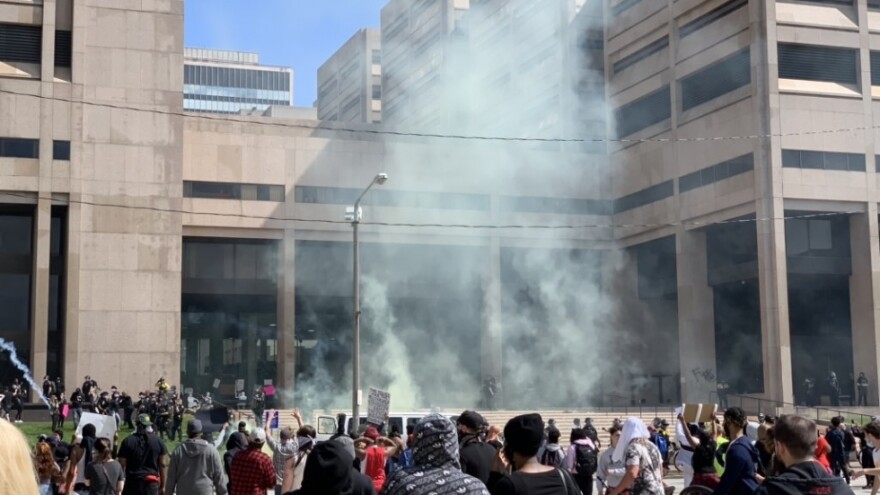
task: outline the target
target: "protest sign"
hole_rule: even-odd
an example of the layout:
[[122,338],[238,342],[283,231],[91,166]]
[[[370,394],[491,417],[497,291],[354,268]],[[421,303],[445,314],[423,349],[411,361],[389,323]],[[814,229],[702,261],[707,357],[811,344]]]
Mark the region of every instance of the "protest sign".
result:
[[717,410],[717,404],[683,404],[681,408],[681,413],[686,423],[705,423],[714,422]]
[[83,412],[82,416],[75,432],[75,436],[81,438],[82,436],[82,428],[87,424],[95,425],[97,438],[106,438],[110,440],[112,445],[115,434],[117,430],[116,425],[116,419],[112,416],[101,415],[93,413]]
[[220,387],[221,381],[219,378],[215,378],[213,382],[213,388],[216,389]]
[[390,410],[390,404],[391,396],[389,392],[379,390],[374,388],[370,388],[368,398],[368,409],[367,422],[375,425],[379,425],[385,422]]

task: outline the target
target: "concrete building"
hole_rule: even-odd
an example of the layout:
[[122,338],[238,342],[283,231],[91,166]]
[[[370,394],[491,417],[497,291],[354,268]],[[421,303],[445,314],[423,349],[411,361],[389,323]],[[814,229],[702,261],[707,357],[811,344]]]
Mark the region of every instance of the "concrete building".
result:
[[[87,374],[130,391],[150,388],[159,376],[203,392],[220,380],[217,396],[229,397],[237,380],[249,389],[270,379],[299,404],[347,404],[351,346],[351,229],[342,212],[379,171],[392,178],[367,196],[362,231],[364,386],[414,386],[431,394],[411,404],[471,405],[487,377],[501,377],[507,408],[712,399],[719,379],[736,391],[787,402],[802,401],[804,378],[865,372],[870,382],[869,403],[877,405],[880,260],[876,186],[873,73],[878,10],[859,3],[622,0],[605,5],[605,90],[613,114],[608,161],[579,149],[534,147],[535,143],[403,136],[418,120],[397,127],[252,115],[209,116],[184,110],[183,1],[105,5],[92,0],[45,0],[0,6],[0,37],[17,40],[0,48],[0,335],[14,344],[35,375],[62,375],[71,387]],[[0,384],[17,375],[1,353]],[[432,64],[436,57],[411,53],[412,59]],[[405,29],[420,33],[419,16]],[[577,390],[557,385],[573,379]]]
[[729,383],[731,392],[757,394],[783,402],[806,401],[805,379],[816,381],[817,400],[832,401],[826,384],[830,372],[836,372],[844,395],[852,395],[852,374],[865,373],[870,383],[869,402],[876,405],[879,379],[876,348],[880,332],[878,288],[877,189],[875,150],[880,57],[877,53],[880,12],[875,1],[828,2],[726,0],[665,2],[623,0],[609,2],[606,35],[608,97],[613,109],[617,142],[611,149],[613,195],[617,198],[614,218],[618,240],[639,258],[626,282],[639,294],[640,306],[634,325],[649,325],[665,341],[678,342],[679,368],[664,370],[672,378],[679,374],[684,399],[693,400],[712,393],[717,380]]
[[238,113],[243,110],[264,110],[273,105],[293,105],[294,75],[291,68],[260,65],[258,54],[253,53],[193,48],[185,48],[184,53],[184,109],[188,111],[218,113]]
[[380,123],[382,119],[382,106],[381,37],[378,30],[365,28],[358,31],[318,69],[318,119],[323,120],[362,123]]
[[382,78],[382,97],[383,121],[393,124],[415,124],[424,129],[447,129],[451,124],[462,120],[460,115],[451,115],[441,103],[450,100],[450,92],[462,88],[458,81],[468,66],[468,60],[461,56],[466,53],[467,36],[462,27],[463,20],[469,8],[470,0],[391,0],[381,10]]

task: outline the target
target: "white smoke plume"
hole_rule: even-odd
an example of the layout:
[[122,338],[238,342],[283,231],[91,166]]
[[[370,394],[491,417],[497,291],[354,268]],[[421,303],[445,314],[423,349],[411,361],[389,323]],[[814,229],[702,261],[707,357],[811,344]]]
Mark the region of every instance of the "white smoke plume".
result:
[[25,379],[32,389],[39,397],[44,404],[48,407],[49,403],[48,399],[43,395],[41,387],[34,380],[28,367],[18,358],[16,349],[14,343],[5,340],[0,337],[0,347],[8,352],[13,365],[20,371],[21,371]]

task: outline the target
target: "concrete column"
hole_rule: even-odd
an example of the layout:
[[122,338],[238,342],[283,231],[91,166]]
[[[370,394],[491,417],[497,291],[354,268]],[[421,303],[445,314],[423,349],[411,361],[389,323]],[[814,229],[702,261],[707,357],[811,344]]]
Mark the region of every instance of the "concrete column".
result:
[[87,363],[79,363],[79,315],[80,293],[80,254],[82,211],[82,207],[77,201],[81,199],[81,195],[72,193],[68,211],[68,218],[65,284],[65,313],[64,344],[63,348],[64,360],[63,380],[68,386],[68,396],[74,390],[69,385],[84,376],[83,372],[87,367]]
[[760,219],[757,224],[759,281],[763,363],[764,377],[764,396],[769,399],[792,403],[794,398],[791,359],[791,346],[789,320],[787,266],[785,240],[785,222],[780,218],[784,215],[783,202],[781,198],[758,200],[758,215]]
[[868,396],[869,400],[868,405],[877,405],[880,392],[880,370],[877,359],[880,349],[880,236],[878,236],[878,220],[876,203],[869,203],[868,213],[850,215],[850,222],[852,266],[853,270],[850,279],[850,287],[854,376],[858,378],[859,372],[864,372],[869,380]]
[[[783,189],[782,184],[781,142],[779,136],[755,140],[756,218],[763,363],[764,373],[764,396],[770,399],[793,403],[793,393],[788,303],[788,294]],[[773,2],[749,2],[752,40],[752,76],[756,96],[753,100],[753,112],[760,135],[780,136],[781,129],[777,66],[778,62],[775,17],[775,6]]]
[[706,235],[704,231],[688,231],[681,227],[676,237],[676,263],[677,269],[679,352],[680,374],[682,401],[690,403],[715,401],[716,377],[714,308],[714,293],[708,282]]
[[485,380],[492,375],[504,385],[502,374],[503,365],[502,340],[502,320],[501,307],[502,303],[501,282],[501,266],[500,243],[498,237],[492,237],[489,247],[489,267],[485,275],[483,296],[484,300],[483,311],[483,330],[481,336],[481,379]]
[[51,224],[51,200],[40,198],[37,203],[34,220],[33,241],[33,272],[31,288],[31,340],[30,363],[32,373],[36,380],[41,381],[47,369],[49,286],[49,271],[51,248],[50,238]]
[[[284,232],[284,238],[279,244],[278,310],[277,335],[278,340],[277,349],[277,387],[284,390],[291,398],[295,387],[296,357],[295,302],[295,231],[287,228]],[[280,396],[277,400],[283,400]]]

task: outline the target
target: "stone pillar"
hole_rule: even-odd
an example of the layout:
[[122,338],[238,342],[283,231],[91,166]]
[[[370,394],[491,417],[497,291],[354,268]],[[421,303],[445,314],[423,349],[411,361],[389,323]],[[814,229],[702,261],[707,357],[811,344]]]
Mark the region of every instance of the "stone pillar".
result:
[[793,393],[788,302],[788,292],[783,190],[782,185],[781,135],[780,103],[778,73],[775,69],[778,64],[774,2],[749,2],[752,43],[752,71],[756,97],[751,99],[759,135],[775,136],[754,141],[755,163],[756,218],[763,364],[764,372],[764,398],[793,403]]
[[868,405],[877,406],[880,392],[880,373],[877,358],[880,353],[880,304],[880,240],[878,234],[878,215],[876,203],[868,203],[868,213],[850,215],[852,271],[850,280],[851,316],[854,377],[858,377],[860,372],[864,372],[869,381],[868,396]]
[[676,237],[676,256],[677,276],[680,379],[682,402],[699,403],[716,401],[716,375],[714,307],[714,293],[708,282],[706,235],[704,231],[689,231],[681,227]]
[[295,386],[296,359],[295,300],[295,230],[286,228],[283,239],[279,243],[278,311],[277,332],[278,345],[277,350],[277,389],[285,391],[285,396],[275,398],[283,404],[285,397],[292,398]]
[[[34,378],[40,384],[47,368],[49,286],[49,272],[51,248],[50,236],[51,228],[51,199],[40,198],[37,203],[34,220],[33,239],[33,275],[31,289],[31,335],[30,366]],[[31,399],[36,399],[37,395],[33,395]]]
[[759,199],[757,230],[760,302],[764,385],[764,396],[769,399],[789,403],[794,402],[793,389],[789,319],[787,268],[785,236],[785,221],[781,219],[784,215],[783,198]]
[[502,303],[501,280],[501,266],[500,243],[498,237],[492,237],[489,246],[489,262],[483,285],[483,321],[481,339],[481,380],[485,381],[488,377],[495,377],[501,384],[503,393],[504,387],[504,382],[502,374],[503,366],[502,340],[503,336],[501,307]]

